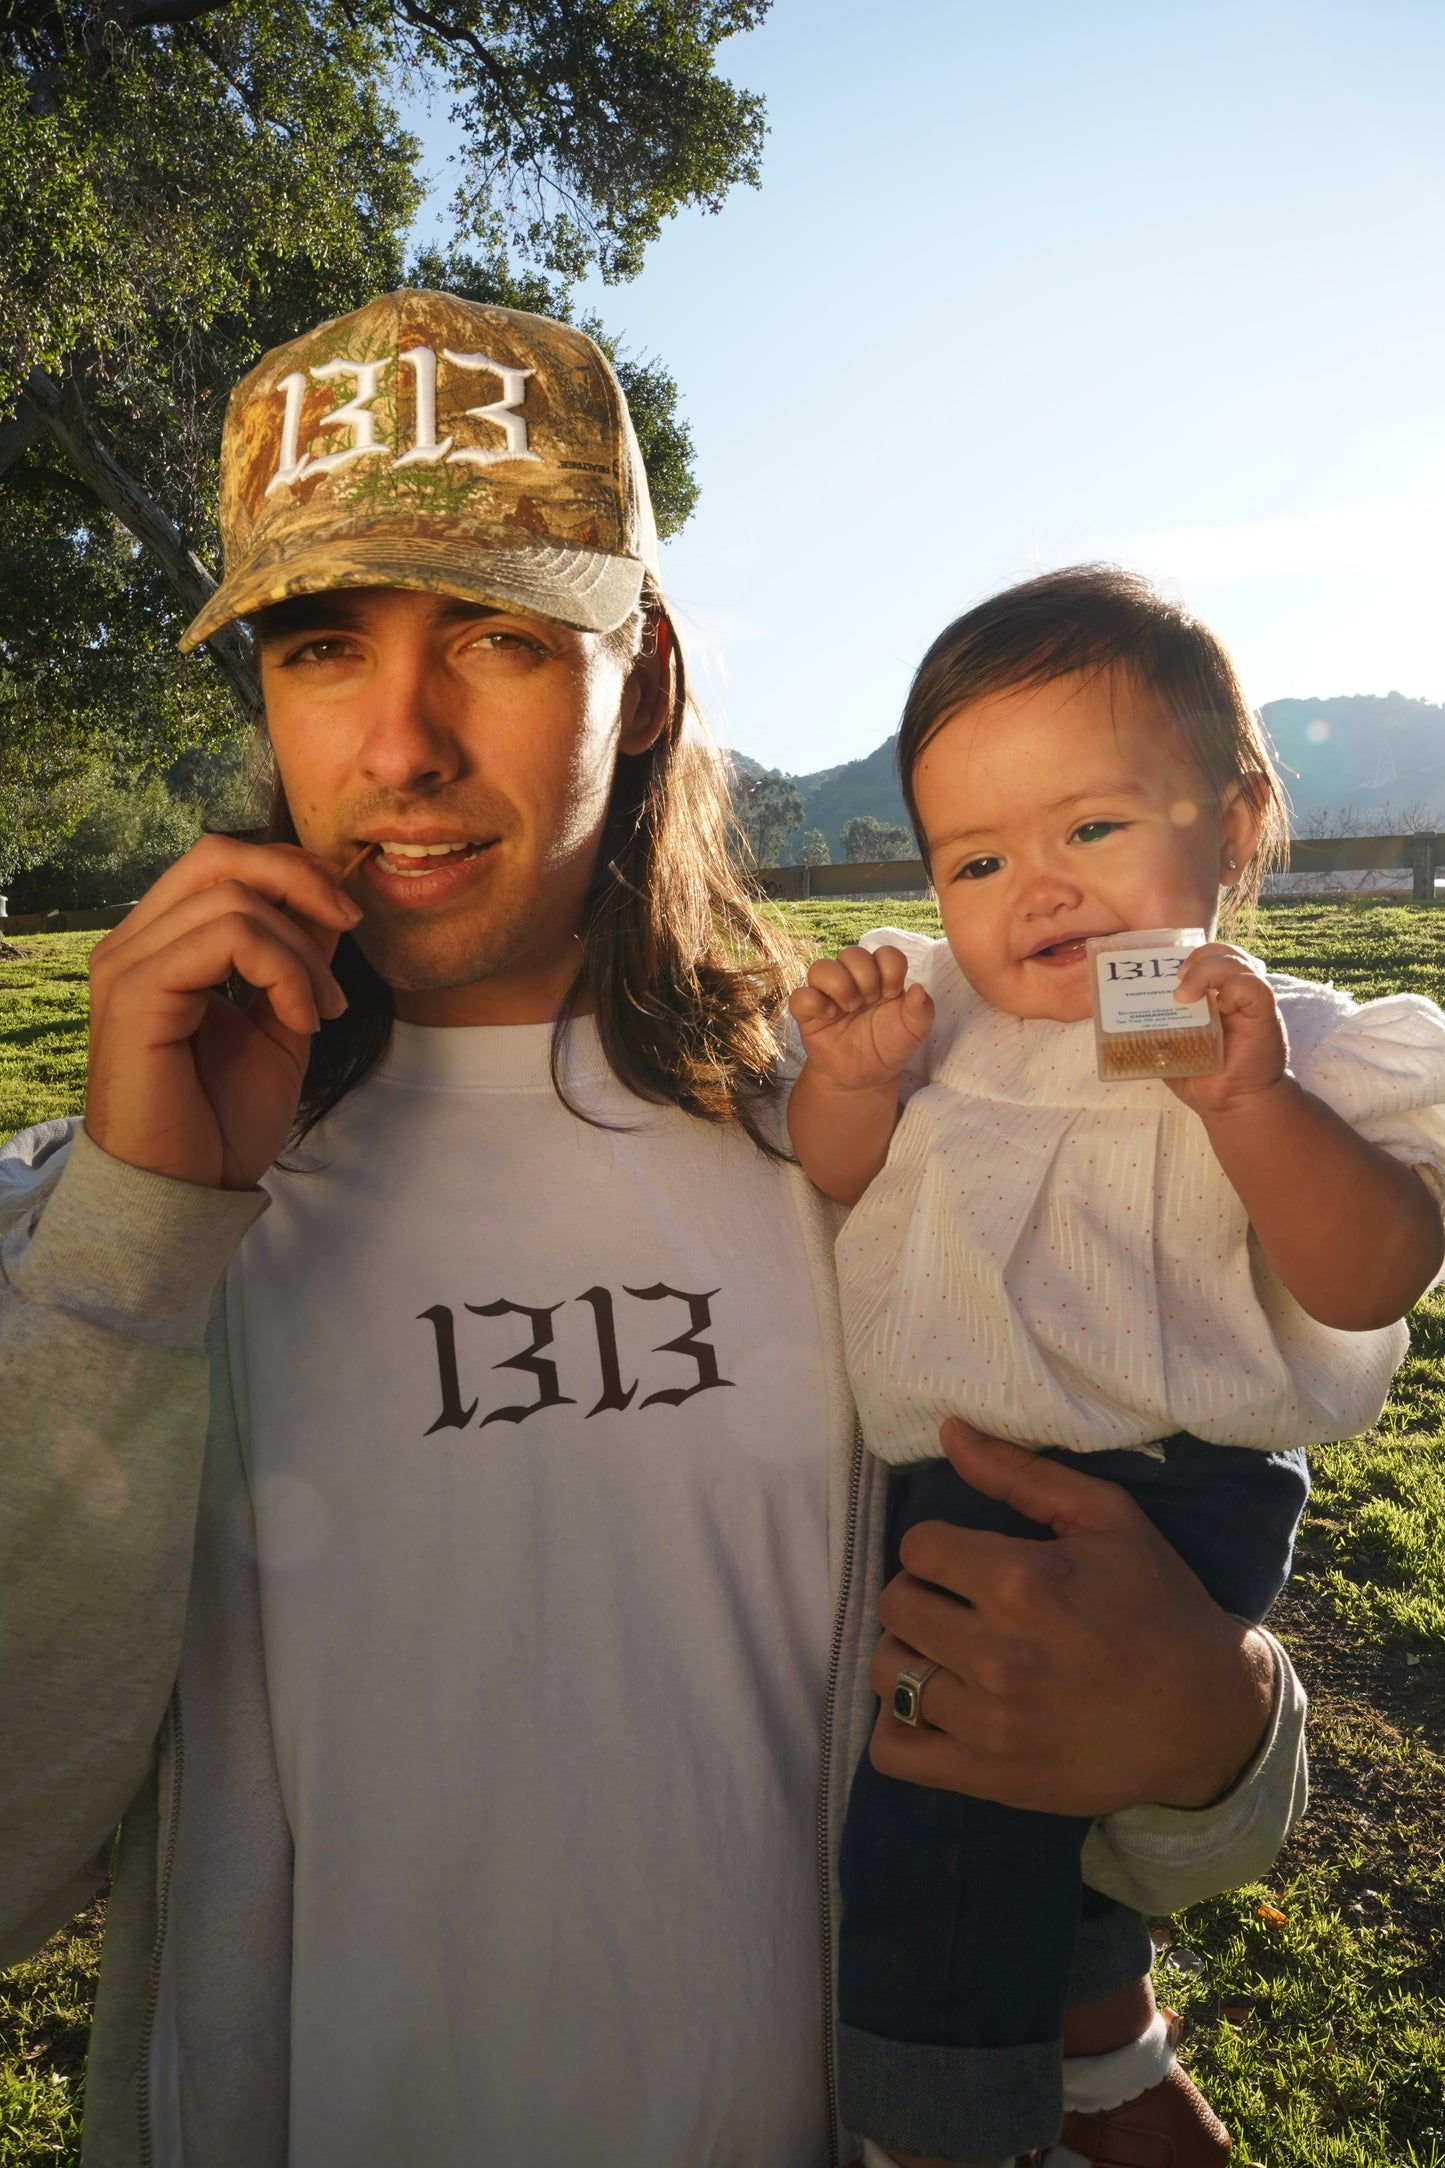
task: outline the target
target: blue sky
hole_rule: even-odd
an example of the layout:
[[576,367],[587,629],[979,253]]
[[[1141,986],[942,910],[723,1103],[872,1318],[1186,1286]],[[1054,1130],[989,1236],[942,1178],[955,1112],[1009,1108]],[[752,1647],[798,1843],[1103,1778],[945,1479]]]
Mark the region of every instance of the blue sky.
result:
[[[675,373],[696,445],[701,504],[663,559],[718,735],[766,762],[799,773],[865,754],[893,728],[912,668],[941,625],[982,595],[1033,570],[1100,554],[1143,565],[1188,597],[1233,645],[1253,698],[1390,690],[1445,700],[1445,16],[1434,0],[1281,4],[932,0],[779,0],[761,29],[722,48],[724,71],[767,96],[770,126],[761,190],[670,226],[633,285],[586,292],[608,325]],[[417,116],[438,183],[432,214],[446,201],[446,129]]]

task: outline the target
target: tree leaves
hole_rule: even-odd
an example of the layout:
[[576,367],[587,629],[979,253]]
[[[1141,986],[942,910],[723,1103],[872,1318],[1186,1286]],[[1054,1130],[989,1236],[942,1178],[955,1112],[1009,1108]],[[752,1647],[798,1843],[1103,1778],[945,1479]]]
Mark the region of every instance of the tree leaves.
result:
[[[756,185],[764,126],[762,101],[715,74],[717,46],[763,19],[766,0],[185,0],[8,0],[0,16],[0,354],[0,787],[32,788],[99,746],[123,768],[166,764],[184,743],[207,744],[237,725],[212,656],[181,663],[173,646],[201,584],[218,568],[217,454],[229,388],[270,347],[403,281],[405,235],[419,204],[418,145],[397,120],[395,90],[431,87],[449,98],[464,135],[456,210],[477,254],[431,252],[410,275],[495,301],[570,316],[569,284],[593,264],[610,280],[633,275],[663,222],[688,203],[715,211],[733,185]],[[629,396],[664,536],[684,524],[696,500],[691,444],[672,377],[657,358],[630,355],[590,319]],[[242,711],[249,699],[243,635],[222,658]]]
[[228,313],[246,315],[272,267],[299,258],[340,295],[377,276],[379,255],[397,264],[400,234],[419,201],[414,140],[402,131],[383,93],[390,45],[378,28],[352,24],[339,5],[312,11],[295,0],[258,0],[218,7],[201,22],[139,27],[119,11],[15,0],[0,29],[0,229],[8,306],[0,344],[0,411],[9,407],[36,365],[58,372],[81,355],[88,373],[144,397],[147,371],[174,345],[183,353]]
[[572,281],[595,263],[608,281],[634,277],[664,221],[686,203],[716,213],[732,186],[758,185],[765,124],[763,101],[713,73],[716,45],[763,20],[771,0],[490,0],[397,0],[397,16],[415,34],[414,59],[438,71],[454,96],[452,115],[467,131],[456,202],[459,223],[486,247],[509,245]]
[[871,814],[853,816],[842,824],[840,840],[845,862],[856,863],[906,860],[913,856],[915,848],[914,838],[907,826],[882,821]]
[[[636,357],[611,334],[594,314],[580,318],[579,327],[603,349],[619,377],[643,455],[659,538],[666,539],[683,527],[696,505],[698,490],[692,471],[693,446],[690,431],[678,412],[678,383],[656,357]],[[526,310],[569,322],[576,321],[567,289],[538,273],[516,272],[501,253],[482,259],[460,248],[445,252],[434,247],[423,251],[408,272],[408,283],[458,294],[477,302]]]
[[792,779],[776,771],[749,772],[739,769],[734,772],[731,795],[732,817],[746,844],[753,863],[763,867],[780,863],[787,839],[802,826],[804,811],[802,801]]

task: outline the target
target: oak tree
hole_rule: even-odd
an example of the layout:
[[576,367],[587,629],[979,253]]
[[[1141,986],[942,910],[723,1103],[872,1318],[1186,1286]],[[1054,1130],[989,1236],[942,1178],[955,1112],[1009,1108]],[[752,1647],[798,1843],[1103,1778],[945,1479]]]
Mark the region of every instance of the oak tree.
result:
[[839,835],[845,863],[860,863],[903,860],[913,857],[915,846],[909,829],[901,824],[885,822],[871,815],[855,815],[844,823]]
[[[122,763],[161,766],[184,745],[224,740],[257,697],[246,634],[230,627],[189,663],[173,652],[180,628],[209,594],[218,565],[215,469],[228,389],[268,347],[405,280],[570,316],[572,282],[593,266],[609,281],[632,276],[664,221],[687,204],[715,211],[733,185],[757,183],[764,124],[761,101],[716,72],[718,45],[761,20],[770,0],[149,0],[6,0],[0,11],[0,431],[0,786],[24,789],[105,747]],[[632,403],[664,533],[683,523],[697,494],[674,382],[661,361],[626,354],[588,321],[612,354]],[[418,148],[392,102],[400,88],[447,100],[461,137],[452,245],[408,263],[406,238],[421,197]]]
[[754,864],[767,867],[780,863],[789,838],[801,828],[804,816],[803,802],[792,779],[775,771],[737,769],[734,774],[731,794],[733,821]]

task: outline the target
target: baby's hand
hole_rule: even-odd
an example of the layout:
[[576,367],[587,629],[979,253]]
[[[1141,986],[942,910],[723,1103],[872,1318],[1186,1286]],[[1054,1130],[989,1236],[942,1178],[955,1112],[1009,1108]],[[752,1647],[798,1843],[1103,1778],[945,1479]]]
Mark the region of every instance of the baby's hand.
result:
[[1257,1094],[1276,1084],[1288,1071],[1288,1043],[1273,992],[1253,961],[1238,949],[1223,943],[1209,943],[1191,952],[1179,973],[1175,997],[1182,1002],[1201,1000],[1210,988],[1215,992],[1224,1035],[1224,1067],[1217,1075],[1170,1080],[1172,1090],[1204,1119],[1235,1113]]
[[902,951],[887,945],[874,952],[850,945],[834,960],[822,960],[811,966],[806,983],[793,994],[789,1004],[809,1060],[835,1084],[848,1089],[869,1088],[896,1078],[932,1028],[935,1004],[919,984],[905,989],[907,963]]

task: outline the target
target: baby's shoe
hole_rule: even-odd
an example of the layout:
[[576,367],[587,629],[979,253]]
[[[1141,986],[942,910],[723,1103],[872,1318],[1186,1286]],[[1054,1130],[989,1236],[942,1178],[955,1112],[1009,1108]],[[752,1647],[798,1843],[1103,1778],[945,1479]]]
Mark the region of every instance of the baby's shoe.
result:
[[[1101,2113],[1066,2112],[1059,2140],[1037,2156],[1038,2168],[1226,2168],[1233,2144],[1224,2126],[1179,2064],[1174,2062],[1163,2079],[1133,2099]],[[1182,2022],[1173,2011],[1163,2011],[1173,2046],[1183,2031]]]

